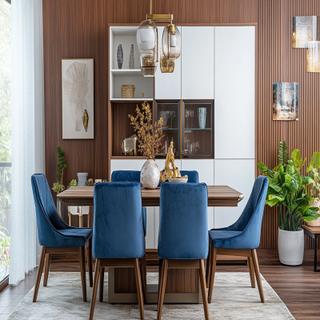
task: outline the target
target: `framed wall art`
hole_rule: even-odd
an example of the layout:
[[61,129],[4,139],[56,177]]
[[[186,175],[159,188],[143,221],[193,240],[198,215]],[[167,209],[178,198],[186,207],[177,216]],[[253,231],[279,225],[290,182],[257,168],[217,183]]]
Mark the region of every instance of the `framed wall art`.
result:
[[298,103],[299,99],[298,92],[298,87],[299,87],[297,82],[278,82],[273,84],[273,120],[299,120],[299,110]]
[[94,59],[62,59],[62,139],[94,139]]
[[292,47],[295,48],[307,48],[308,46],[308,41],[314,41],[319,40],[319,16],[295,16],[297,17],[293,17],[293,24]]

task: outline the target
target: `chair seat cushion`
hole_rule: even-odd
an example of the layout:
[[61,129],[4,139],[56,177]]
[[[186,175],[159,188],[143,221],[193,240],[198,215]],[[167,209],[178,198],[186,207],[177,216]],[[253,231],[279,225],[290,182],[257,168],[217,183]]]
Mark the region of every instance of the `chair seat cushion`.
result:
[[234,247],[229,245],[234,241],[238,241],[235,239],[237,238],[233,239],[244,232],[240,231],[235,231],[219,230],[215,230],[213,229],[209,231],[209,239],[212,243],[214,247],[221,248],[230,248]]
[[68,243],[62,244],[60,245],[63,246],[84,246],[87,241],[89,240],[92,235],[92,229],[88,228],[73,228],[71,229],[62,229],[58,230],[59,233],[68,238]]

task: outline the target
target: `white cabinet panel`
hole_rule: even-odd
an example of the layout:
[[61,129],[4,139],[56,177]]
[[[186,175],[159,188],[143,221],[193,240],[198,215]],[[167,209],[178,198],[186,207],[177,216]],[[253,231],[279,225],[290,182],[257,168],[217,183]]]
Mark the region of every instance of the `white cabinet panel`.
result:
[[255,26],[244,26],[242,27],[216,27],[215,30],[215,133],[215,158],[255,158]]
[[182,99],[214,99],[214,27],[201,27],[196,26],[194,27],[182,27],[182,48],[181,52],[182,64]]
[[[211,160],[205,159],[184,159],[180,162],[182,162],[181,170],[194,170],[198,171],[199,175],[199,182],[204,182],[208,185],[214,185],[214,160],[210,159]],[[209,230],[213,228],[215,224],[214,219],[214,214],[215,208],[211,207],[208,207],[208,226]]]
[[251,193],[255,178],[255,160],[219,160],[215,159],[215,185],[227,185],[236,190],[240,192],[244,195],[244,199],[239,203],[237,207],[219,207],[215,208],[215,228],[218,228],[228,226],[234,223],[238,219],[242,212],[248,200]]
[[[164,27],[158,27],[158,48],[159,60],[157,69],[155,77],[155,99],[181,99],[181,55],[175,62],[175,68],[173,73],[162,73],[160,69],[160,63],[162,48],[162,34]],[[181,27],[178,27],[180,32],[182,32]]]

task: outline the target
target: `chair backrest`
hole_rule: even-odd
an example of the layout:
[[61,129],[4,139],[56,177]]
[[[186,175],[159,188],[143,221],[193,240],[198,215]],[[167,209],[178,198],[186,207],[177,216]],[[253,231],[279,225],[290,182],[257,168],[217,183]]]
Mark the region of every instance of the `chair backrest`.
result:
[[160,219],[158,249],[158,255],[160,259],[203,259],[207,257],[208,251],[208,236],[207,209],[208,197],[206,184],[202,183],[186,183],[177,184],[165,182],[161,185],[160,198]]
[[141,213],[142,209],[141,190],[140,184],[136,182],[108,182],[95,185],[94,190],[94,211],[93,234],[93,258],[140,258],[144,256],[145,250],[144,235],[142,217]]
[[52,242],[51,236],[55,233],[56,229],[64,229],[67,227],[60,217],[55,206],[51,193],[50,189],[48,185],[46,177],[42,174],[34,174],[31,178],[31,182],[32,186],[35,205],[36,211],[38,231],[38,236],[40,245],[51,246]]
[[[116,170],[118,171],[113,171],[111,177],[111,181],[116,182],[116,181],[123,182],[140,182],[140,171],[126,170]],[[188,182],[197,183],[199,182],[199,176],[197,171],[180,170],[181,176],[188,175]]]

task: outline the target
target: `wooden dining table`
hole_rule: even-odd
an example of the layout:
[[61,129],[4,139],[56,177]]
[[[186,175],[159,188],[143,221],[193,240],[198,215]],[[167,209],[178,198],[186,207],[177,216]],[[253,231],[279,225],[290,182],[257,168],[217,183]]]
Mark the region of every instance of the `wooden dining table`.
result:
[[[173,269],[168,270],[166,291],[164,303],[202,303],[202,297],[199,282],[199,271],[196,269]],[[108,303],[137,303],[134,269],[124,268],[108,268]],[[60,214],[62,205],[73,206],[93,206],[94,186],[84,186],[82,187],[71,187],[57,195],[57,206]],[[236,207],[243,198],[243,194],[228,186],[219,186],[207,186],[208,194],[208,207]],[[149,189],[141,188],[142,206],[149,207],[158,207],[160,203],[160,188],[154,189]],[[158,291],[158,284],[148,284],[147,289],[147,297],[148,303],[157,303]]]

